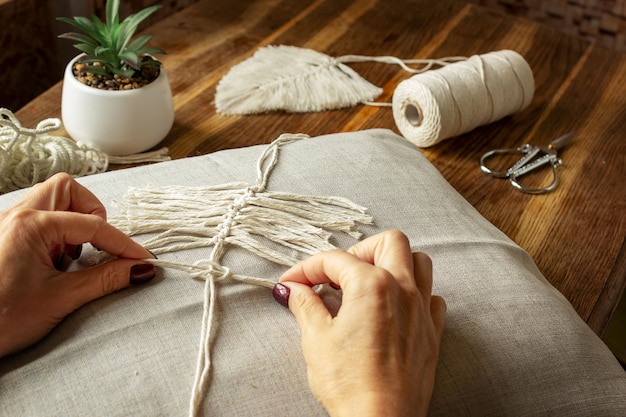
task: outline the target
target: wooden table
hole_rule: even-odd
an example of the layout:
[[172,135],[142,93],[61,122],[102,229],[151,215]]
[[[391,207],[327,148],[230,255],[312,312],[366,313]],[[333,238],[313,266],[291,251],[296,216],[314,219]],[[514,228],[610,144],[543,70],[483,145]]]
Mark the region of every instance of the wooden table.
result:
[[[496,14],[475,6],[449,0],[428,1],[424,0],[307,0],[291,1],[269,0],[204,0],[154,25],[145,32],[155,35],[153,43],[169,52],[163,59],[175,96],[176,122],[164,143],[176,159],[225,149],[269,142],[283,132],[301,132],[313,135],[380,127],[397,130],[390,109],[363,106],[319,113],[297,114],[274,113],[251,116],[224,116],[216,114],[213,102],[217,83],[230,68],[266,45],[292,45],[310,48],[334,56],[354,54],[425,58],[476,54],[503,49],[514,49],[525,57],[535,74],[536,94],[530,106],[521,112],[423,151],[453,186],[481,213],[531,254],[546,278],[571,301],[578,313],[600,335],[624,290],[626,278],[626,153],[624,134],[626,115],[626,57],[524,20]],[[577,132],[573,141],[561,154],[565,165],[559,169],[561,185],[551,194],[536,196],[515,191],[506,181],[493,179],[480,171],[477,161],[486,150],[502,147],[515,147],[527,142],[544,145],[569,130]],[[21,122],[30,127],[46,117],[60,117],[60,83],[17,112]],[[396,66],[366,63],[350,65],[369,81],[386,89],[381,101],[390,101],[395,86],[409,75]]]

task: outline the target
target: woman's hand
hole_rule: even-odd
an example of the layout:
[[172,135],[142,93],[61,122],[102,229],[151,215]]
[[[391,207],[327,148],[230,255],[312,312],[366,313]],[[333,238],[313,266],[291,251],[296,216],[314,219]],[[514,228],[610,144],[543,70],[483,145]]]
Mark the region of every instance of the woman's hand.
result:
[[[388,231],[364,240],[345,252],[337,250],[318,254],[295,265],[281,277],[274,292],[278,301],[287,304],[295,316],[302,333],[302,348],[307,365],[309,384],[314,395],[333,417],[346,416],[411,416],[426,415],[432,394],[446,307],[443,298],[431,296],[432,282],[432,265],[429,257],[421,253],[411,253],[408,238],[398,231]],[[342,305],[334,318],[311,286],[328,283],[343,291]]]
[[[42,338],[68,314],[90,301],[128,286],[132,283],[147,281],[155,276],[155,266],[137,261],[153,257],[150,253],[121,232],[107,223],[105,208],[96,197],[67,174],[57,174],[46,182],[36,185],[14,206],[0,215],[0,357],[27,347]],[[119,258],[86,270],[71,272],[64,272],[72,261],[80,256],[82,244],[87,242]]]

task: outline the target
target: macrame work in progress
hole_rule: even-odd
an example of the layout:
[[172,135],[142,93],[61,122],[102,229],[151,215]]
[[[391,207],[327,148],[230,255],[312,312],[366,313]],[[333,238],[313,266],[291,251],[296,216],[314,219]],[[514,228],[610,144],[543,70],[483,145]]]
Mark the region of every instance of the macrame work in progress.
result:
[[61,119],[52,118],[41,121],[34,129],[24,128],[13,113],[9,110],[2,108],[0,112],[0,194],[32,186],[47,179],[56,173],[65,172],[77,177],[105,172],[110,164],[123,164],[166,161],[170,159],[167,148],[163,148],[156,151],[139,154],[123,156],[110,156],[98,149],[85,144],[80,144],[61,136],[52,136],[51,132],[58,131],[61,127]]
[[185,271],[195,278],[205,280],[202,323],[196,372],[191,395],[189,412],[191,416],[198,415],[209,385],[211,364],[211,331],[214,318],[217,282],[228,279],[272,289],[276,281],[236,274],[220,263],[227,244],[240,247],[270,261],[287,266],[295,264],[298,260],[264,244],[257,236],[307,255],[335,248],[329,241],[333,232],[344,232],[357,239],[362,235],[357,229],[357,224],[373,224],[373,218],[366,213],[367,209],[341,197],[301,195],[267,190],[268,178],[278,161],[279,147],[309,137],[301,134],[296,135],[284,134],[266,147],[258,163],[256,184],[252,185],[241,182],[202,187],[171,186],[129,190],[123,203],[119,204],[120,213],[110,219],[111,223],[129,235],[154,234],[143,245],[155,255],[194,248],[212,248],[209,259],[200,260],[191,265],[176,263],[158,259],[146,260],[158,266]]

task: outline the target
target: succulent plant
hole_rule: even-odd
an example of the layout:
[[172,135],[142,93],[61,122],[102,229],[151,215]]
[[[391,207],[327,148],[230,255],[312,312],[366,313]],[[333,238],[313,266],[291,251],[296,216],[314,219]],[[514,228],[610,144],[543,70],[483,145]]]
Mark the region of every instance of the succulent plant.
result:
[[121,22],[119,16],[119,0],[107,0],[106,7],[106,23],[95,15],[90,19],[80,16],[71,18],[59,17],[58,20],[66,23],[78,29],[84,33],[68,32],[58,36],[78,42],[74,47],[85,54],[80,61],[88,65],[84,70],[94,74],[111,77],[118,76],[124,78],[130,78],[143,67],[149,65],[162,65],[157,59],[143,59],[145,55],[166,54],[162,49],[153,47],[144,47],[152,37],[148,35],[141,36],[130,42],[140,23],[162,6],[157,5],[149,7],[129,16]]

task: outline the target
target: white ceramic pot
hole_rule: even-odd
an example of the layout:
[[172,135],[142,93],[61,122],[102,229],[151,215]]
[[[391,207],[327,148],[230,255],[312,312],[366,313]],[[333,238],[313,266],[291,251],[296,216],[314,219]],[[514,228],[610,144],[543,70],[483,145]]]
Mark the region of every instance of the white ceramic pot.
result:
[[174,111],[172,95],[166,72],[162,67],[158,78],[143,88],[121,91],[100,90],[83,84],[76,79],[72,71],[73,64],[81,56],[77,56],[66,66],[62,91],[62,121],[69,135],[76,141],[94,146],[110,155],[126,155],[145,151],[155,146],[164,139],[172,127],[174,119]]

